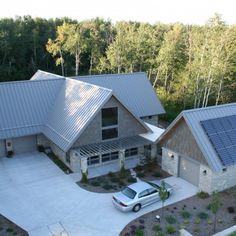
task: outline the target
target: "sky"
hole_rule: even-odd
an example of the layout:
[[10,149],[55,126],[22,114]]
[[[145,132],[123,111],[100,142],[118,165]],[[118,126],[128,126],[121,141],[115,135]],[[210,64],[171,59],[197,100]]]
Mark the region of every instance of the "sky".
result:
[[229,24],[236,24],[236,16],[235,12],[236,8],[236,0],[36,0],[7,0],[1,3],[0,12],[0,18],[7,17],[13,17],[17,16],[30,15],[34,17],[52,18],[61,17],[68,17],[79,20],[92,19],[90,18],[101,17],[106,20],[109,19],[113,22],[124,20],[128,20],[153,23],[159,22],[166,23],[182,22],[188,24],[203,24],[215,13],[221,14],[223,19]]

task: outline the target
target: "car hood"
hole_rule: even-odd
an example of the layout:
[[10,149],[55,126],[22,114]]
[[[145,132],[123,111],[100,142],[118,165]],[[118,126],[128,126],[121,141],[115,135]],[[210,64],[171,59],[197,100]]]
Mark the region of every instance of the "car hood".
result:
[[122,192],[117,192],[119,193],[116,193],[112,196],[114,197],[119,201],[123,203],[129,203],[134,200],[132,199],[131,199],[123,194]]

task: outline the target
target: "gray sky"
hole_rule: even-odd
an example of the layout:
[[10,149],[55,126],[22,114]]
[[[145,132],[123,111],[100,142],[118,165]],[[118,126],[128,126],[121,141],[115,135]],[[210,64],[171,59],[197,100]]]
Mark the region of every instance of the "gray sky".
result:
[[30,0],[7,0],[1,3],[0,12],[0,17],[10,17],[27,15],[49,18],[62,17],[66,16],[80,20],[89,19],[97,17],[101,17],[105,19],[110,19],[114,22],[121,20],[129,20],[147,22],[151,23],[160,22],[166,23],[175,22],[189,23],[204,24],[215,12],[220,13],[225,21],[230,24],[236,23],[236,16],[235,12],[236,8],[236,0],[62,0],[36,0],[38,1]]

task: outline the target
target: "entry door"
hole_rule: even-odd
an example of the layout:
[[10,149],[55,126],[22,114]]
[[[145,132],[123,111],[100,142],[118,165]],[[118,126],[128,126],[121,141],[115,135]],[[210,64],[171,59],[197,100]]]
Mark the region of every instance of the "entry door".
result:
[[181,156],[180,158],[179,169],[179,177],[180,177],[187,181],[196,186],[198,186],[199,182],[200,168],[200,164],[196,163],[197,162],[192,161],[189,159]]

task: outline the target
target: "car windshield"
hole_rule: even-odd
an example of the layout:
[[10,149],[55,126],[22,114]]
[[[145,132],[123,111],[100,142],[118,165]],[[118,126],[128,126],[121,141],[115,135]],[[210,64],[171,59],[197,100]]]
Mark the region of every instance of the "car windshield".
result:
[[134,198],[136,194],[136,192],[130,188],[128,187],[124,187],[126,188],[123,188],[121,192],[126,196],[130,198],[130,199],[134,199]]

